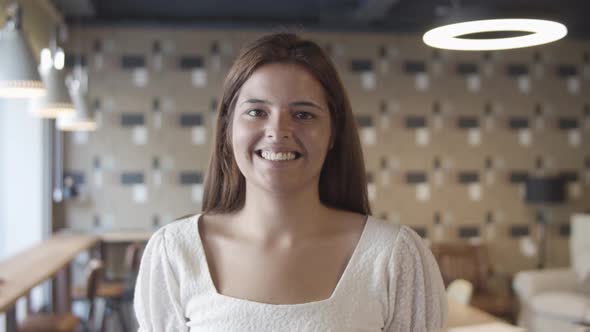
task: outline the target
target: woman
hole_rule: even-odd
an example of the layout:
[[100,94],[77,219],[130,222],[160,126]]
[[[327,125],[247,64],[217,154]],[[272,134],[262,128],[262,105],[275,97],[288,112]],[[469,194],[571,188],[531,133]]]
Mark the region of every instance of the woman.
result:
[[430,252],[415,233],[407,227],[384,222],[370,216],[363,159],[358,135],[347,95],[331,61],[315,43],[290,34],[274,34],[259,39],[243,50],[227,76],[219,109],[214,146],[205,183],[203,213],[178,220],[159,230],[148,243],[142,261],[135,294],[135,308],[141,331],[397,331],[437,331],[443,328],[446,317],[446,299],[440,273]]

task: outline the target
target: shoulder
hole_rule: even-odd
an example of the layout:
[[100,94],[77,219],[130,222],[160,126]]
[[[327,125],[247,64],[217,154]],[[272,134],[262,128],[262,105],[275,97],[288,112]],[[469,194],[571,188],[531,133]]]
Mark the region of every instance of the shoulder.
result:
[[191,215],[185,216],[175,220],[157,230],[152,236],[149,241],[148,244],[163,246],[167,250],[172,250],[180,247],[184,247],[196,244],[195,237],[198,237],[198,231],[197,224],[200,214],[193,214]]
[[389,304],[389,316],[386,321],[387,331],[407,330],[407,326],[415,326],[412,330],[423,331],[440,331],[445,324],[447,312],[446,295],[437,263],[426,243],[414,230],[407,226],[380,221],[375,223],[380,231],[391,236],[395,236],[395,240],[391,240],[386,252],[387,258],[383,265],[386,272],[380,275],[387,280],[386,284]]
[[404,233],[411,229],[406,226],[380,219],[373,216],[367,216],[367,222],[366,229],[367,236],[370,236],[373,243],[380,245],[385,245],[388,247],[393,248],[396,244],[400,238],[400,235],[405,236]]
[[409,226],[391,222],[384,220],[372,216],[368,216],[368,221],[370,220],[378,233],[383,234],[391,239],[393,239],[396,244],[401,241],[401,242],[408,243],[412,245],[425,245],[425,243],[419,235]]
[[373,228],[367,232],[367,236],[371,238],[369,241],[381,251],[386,252],[392,260],[397,261],[406,259],[410,256],[417,258],[420,256],[429,255],[430,251],[425,242],[413,229],[408,226],[390,222],[370,216],[367,221],[367,226]]
[[437,263],[434,258],[432,252],[426,242],[410,227],[403,225],[399,225],[396,239],[391,252],[389,260],[389,269],[394,275],[398,275],[399,273],[420,275],[424,278],[440,278],[440,274]]
[[198,272],[200,268],[198,264],[194,264],[195,260],[200,260],[202,256],[198,234],[198,214],[176,220],[158,229],[152,236],[148,242],[142,258],[142,266],[147,270],[154,270],[163,269],[171,272],[177,282],[183,282],[188,273],[194,275]]
[[392,235],[394,239],[397,237],[401,229],[406,226],[391,222],[372,216],[367,216],[367,223],[370,223],[377,233],[385,235],[391,237]]
[[196,214],[190,214],[176,219],[162,228],[174,233],[179,232],[196,229],[198,220],[202,214],[198,213]]

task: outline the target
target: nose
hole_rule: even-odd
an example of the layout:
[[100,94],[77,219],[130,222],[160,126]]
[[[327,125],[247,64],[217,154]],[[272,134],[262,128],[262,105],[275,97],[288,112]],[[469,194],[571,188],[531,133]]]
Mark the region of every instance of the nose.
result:
[[292,137],[292,133],[293,129],[292,127],[292,123],[289,116],[290,116],[288,112],[277,112],[280,114],[275,114],[275,116],[271,116],[271,118],[266,128],[266,137],[270,139],[280,140],[283,139],[288,139]]

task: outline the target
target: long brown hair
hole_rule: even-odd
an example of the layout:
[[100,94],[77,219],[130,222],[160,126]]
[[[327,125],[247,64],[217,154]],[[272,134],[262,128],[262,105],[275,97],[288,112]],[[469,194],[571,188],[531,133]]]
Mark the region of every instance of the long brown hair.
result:
[[211,153],[209,165],[205,179],[202,209],[204,213],[228,213],[240,210],[245,205],[245,179],[239,169],[235,160],[231,143],[231,125],[236,101],[242,86],[255,70],[266,64],[275,63],[283,63],[296,64],[307,70],[323,86],[331,117],[333,147],[328,151],[320,174],[319,187],[319,198],[323,205],[364,214],[371,214],[367,194],[366,175],[361,146],[355,121],[347,94],[333,64],[329,58],[317,44],[289,33],[277,33],[261,37],[243,49],[230,70],[224,82],[222,97],[217,110],[218,114],[213,148]]

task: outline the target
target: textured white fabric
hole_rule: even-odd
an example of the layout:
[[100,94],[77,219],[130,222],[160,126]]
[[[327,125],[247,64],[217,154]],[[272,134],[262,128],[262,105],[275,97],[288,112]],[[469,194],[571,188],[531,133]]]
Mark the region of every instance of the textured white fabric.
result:
[[275,305],[234,298],[217,293],[211,279],[197,225],[200,214],[168,224],[154,234],[150,240],[143,255],[135,292],[135,310],[141,331],[352,331],[441,331],[446,322],[447,304],[443,282],[437,265],[430,251],[416,233],[408,227],[396,225],[369,217],[356,248],[332,295],[328,299],[300,304]]

